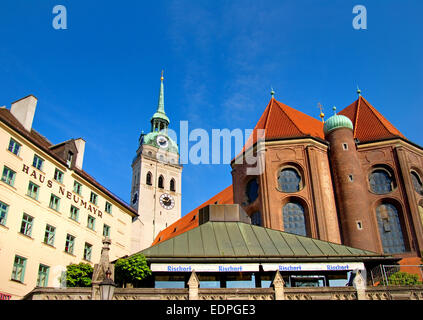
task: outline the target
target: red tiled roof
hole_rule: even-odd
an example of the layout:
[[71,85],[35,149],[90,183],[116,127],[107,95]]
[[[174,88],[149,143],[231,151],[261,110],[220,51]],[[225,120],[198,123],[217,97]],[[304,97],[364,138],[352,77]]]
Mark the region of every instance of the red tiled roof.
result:
[[220,204],[233,204],[233,186],[231,185],[226,188],[202,204],[160,232],[157,236],[152,245],[162,242],[196,227],[199,225],[198,218],[198,213],[200,209],[208,205],[217,203]]
[[[260,118],[240,154],[256,143],[258,139],[257,132],[258,129],[265,129],[265,140],[312,136],[324,140],[323,123],[317,119],[309,116],[282,103],[272,98]],[[346,108],[338,113],[346,116],[353,122],[354,128],[354,138],[358,138],[362,142],[398,137],[405,138],[400,131],[396,129],[393,125],[364,98],[361,96]]]
[[308,115],[290,107],[272,98],[264,111],[247,141],[241,153],[243,152],[256,143],[258,139],[258,129],[265,129],[264,137],[267,140],[282,138],[303,137],[308,137],[310,136],[324,139],[323,126],[322,122]]
[[398,130],[364,98],[361,96],[357,100],[338,113],[347,117],[352,121],[354,128],[354,138],[358,138],[361,142],[365,142],[389,138],[400,137],[405,138],[399,130]]

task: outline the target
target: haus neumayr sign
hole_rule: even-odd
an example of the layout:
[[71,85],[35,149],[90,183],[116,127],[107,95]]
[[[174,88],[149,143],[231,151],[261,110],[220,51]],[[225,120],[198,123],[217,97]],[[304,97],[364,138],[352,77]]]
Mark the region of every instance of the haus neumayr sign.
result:
[[[64,196],[68,199],[73,201],[73,203],[79,207],[84,207],[88,211],[102,218],[102,212],[93,205],[84,200],[79,196],[70,191],[67,191],[65,187],[59,185],[58,193]],[[34,178],[34,179],[40,181],[42,184],[46,184],[48,188],[53,188],[53,180],[46,180],[45,176],[33,169],[30,175],[30,167],[24,164],[23,163],[23,167],[22,171]]]

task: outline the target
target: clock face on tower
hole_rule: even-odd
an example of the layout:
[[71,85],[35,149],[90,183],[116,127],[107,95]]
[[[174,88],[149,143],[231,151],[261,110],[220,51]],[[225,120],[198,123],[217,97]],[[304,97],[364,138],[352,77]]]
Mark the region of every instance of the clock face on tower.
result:
[[161,206],[166,209],[169,210],[173,208],[175,204],[175,202],[172,196],[166,193],[164,194],[162,194],[159,199],[160,201]]
[[169,143],[168,138],[162,135],[158,135],[156,139],[156,141],[157,145],[161,148],[167,148]]

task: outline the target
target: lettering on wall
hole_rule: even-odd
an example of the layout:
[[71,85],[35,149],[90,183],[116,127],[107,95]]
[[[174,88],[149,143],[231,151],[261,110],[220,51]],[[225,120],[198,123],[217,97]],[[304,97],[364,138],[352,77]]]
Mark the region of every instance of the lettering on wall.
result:
[[[98,216],[98,217],[102,218],[102,211],[97,208],[86,201],[85,201],[78,195],[70,191],[67,191],[65,187],[59,185],[58,193],[70,200],[76,205],[80,208],[82,207],[93,214]],[[24,164],[23,165],[22,173],[24,172],[34,179],[39,181],[43,184],[46,184],[48,188],[53,188],[53,180],[47,180],[46,182],[46,177],[40,173],[33,169],[30,174],[30,167]]]

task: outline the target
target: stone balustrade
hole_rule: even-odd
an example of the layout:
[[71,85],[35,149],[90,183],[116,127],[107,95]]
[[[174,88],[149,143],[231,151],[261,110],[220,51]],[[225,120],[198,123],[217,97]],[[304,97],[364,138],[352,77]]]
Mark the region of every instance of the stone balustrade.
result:
[[[191,298],[193,300],[358,300],[357,290],[353,287],[314,287],[292,288],[284,287],[282,293],[276,292],[274,288],[197,288],[196,294],[190,294],[190,288],[170,289],[146,288],[116,288],[113,299],[116,300],[188,300]],[[423,286],[389,286],[367,287],[365,291],[365,300],[423,300]],[[92,288],[66,288],[62,289],[52,288],[36,288],[23,298],[29,300],[91,300],[92,294]]]

